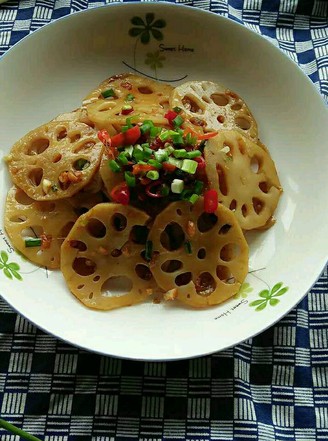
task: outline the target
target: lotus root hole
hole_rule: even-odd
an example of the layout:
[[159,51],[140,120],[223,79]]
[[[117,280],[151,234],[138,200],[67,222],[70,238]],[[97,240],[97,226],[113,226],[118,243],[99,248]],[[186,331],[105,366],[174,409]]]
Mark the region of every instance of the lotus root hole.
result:
[[245,142],[241,139],[238,140],[238,145],[240,153],[243,155],[245,155],[246,151],[246,149]]
[[127,294],[132,290],[133,284],[131,279],[125,276],[112,276],[106,280],[103,284],[101,288],[101,295],[104,297],[119,297],[123,296]]
[[204,127],[206,126],[206,122],[200,118],[195,117],[191,117],[189,121],[195,126],[200,127]]
[[193,113],[202,114],[203,112],[203,110],[198,104],[192,97],[185,96],[182,100],[182,102],[185,108],[191,112]]
[[61,239],[64,238],[66,238],[74,225],[74,223],[73,221],[69,221],[62,227],[59,234]]
[[92,299],[94,295],[92,291],[88,296],[89,299],[91,300]]
[[39,238],[43,233],[43,227],[38,225],[33,225],[26,228],[21,231],[21,236],[24,238]]
[[204,233],[210,231],[216,225],[218,221],[218,217],[213,213],[209,213],[203,212],[199,217],[197,221],[197,225],[198,229],[201,233]]
[[20,189],[17,189],[15,193],[15,199],[19,204],[26,205],[30,205],[34,203],[35,201],[28,196],[25,192]]
[[221,248],[220,253],[220,259],[223,261],[227,262],[231,261],[237,257],[240,253],[240,248],[237,244],[233,243],[228,243]]
[[84,242],[77,240],[70,240],[69,243],[70,247],[76,249],[81,252],[85,251],[87,250],[87,246]]
[[220,235],[224,235],[228,233],[230,230],[232,226],[228,224],[225,224],[220,228],[219,233]]
[[114,257],[118,257],[122,255],[122,251],[119,249],[113,249],[111,252],[111,256]]
[[86,228],[86,229],[91,236],[97,238],[103,238],[106,234],[106,227],[99,219],[95,218],[90,218],[87,223]]
[[205,259],[206,257],[206,249],[204,248],[200,248],[202,249],[199,249],[197,256],[200,259]]
[[50,143],[48,139],[46,138],[41,138],[33,140],[27,152],[27,155],[38,155],[42,153],[49,147]]
[[192,273],[190,272],[184,272],[186,273],[179,274],[175,279],[175,284],[178,286],[183,286],[188,284],[192,279]]
[[135,271],[138,277],[144,280],[148,281],[152,279],[152,274],[150,270],[146,265],[142,264],[137,264],[135,268]]
[[94,282],[98,282],[100,280],[100,276],[98,275],[94,277],[93,280]]
[[66,128],[60,128],[62,129],[58,130],[56,138],[57,138],[57,142],[58,141],[65,139],[67,136],[67,132]]
[[55,210],[56,206],[55,202],[49,201],[41,201],[43,202],[38,202],[35,204],[36,208],[39,212],[51,212]]
[[114,229],[119,232],[124,231],[127,225],[127,218],[123,215],[119,213],[117,213],[112,216],[111,223]]
[[62,155],[59,153],[58,153],[54,155],[52,161],[53,163],[57,163],[62,159]]
[[231,211],[235,211],[237,207],[237,201],[234,199],[233,199],[230,204],[229,207],[229,208]]
[[183,214],[181,209],[177,209],[176,213],[178,214],[176,215],[182,216],[182,214]]
[[248,213],[248,209],[246,204],[243,204],[241,208],[242,216],[245,217],[246,217]]
[[218,177],[219,185],[219,189],[222,194],[222,195],[227,196],[228,192],[228,188],[227,183],[226,176],[225,172],[223,168],[220,164],[217,164],[216,167]]
[[153,92],[153,91],[150,87],[146,86],[140,86],[139,88],[138,86],[138,91],[142,94],[152,94]]
[[166,249],[170,251],[173,251],[178,249],[182,246],[185,241],[185,235],[183,231],[181,226],[177,223],[176,222],[172,222],[166,226],[165,230],[161,232],[160,239],[161,245]]
[[250,129],[251,127],[251,123],[249,119],[243,116],[238,116],[235,118],[235,122],[238,127],[245,131]]
[[206,297],[210,295],[215,291],[216,287],[216,282],[212,275],[208,272],[203,272],[205,273],[200,274],[195,283],[195,286],[197,294]]
[[242,104],[238,102],[236,104],[235,102],[232,106],[231,104],[231,109],[235,111],[239,111],[242,107]]
[[211,98],[215,104],[221,107],[222,106],[226,106],[229,102],[230,101],[228,96],[224,94],[215,93],[211,95]]
[[269,192],[269,186],[267,182],[265,181],[259,183],[259,187],[262,192],[266,194]]
[[183,265],[181,261],[177,260],[166,260],[161,266],[162,271],[166,272],[167,273],[172,273],[177,271],[181,269]]
[[130,235],[130,240],[137,244],[144,244],[146,243],[149,232],[149,228],[145,227],[147,226],[138,225],[134,225],[131,230]]
[[75,148],[74,153],[78,153],[84,150],[88,150],[95,146],[95,142],[91,141],[87,141],[87,142],[82,143],[78,146]]
[[83,289],[85,285],[83,284],[81,284],[77,286],[78,291],[79,290]]
[[222,115],[218,115],[217,117],[217,121],[221,124],[223,124],[225,120],[225,117]]
[[257,156],[253,156],[251,159],[250,164],[251,171],[256,174],[259,172],[261,164],[260,160]]
[[17,223],[22,223],[26,221],[27,219],[27,217],[25,216],[16,216],[18,215],[10,217],[10,222]]
[[224,282],[227,283],[227,282],[232,276],[230,269],[226,266],[222,265],[218,265],[216,269],[216,274],[219,279]]
[[31,184],[36,187],[39,186],[42,180],[43,174],[43,169],[41,168],[35,168],[31,170],[28,175],[28,178]]
[[[73,134],[69,134],[69,138],[71,142],[76,142],[81,138],[81,134],[79,133],[75,133]],[[90,124],[86,124],[89,125],[90,127]]]
[[254,210],[256,214],[260,214],[262,211],[264,207],[264,202],[258,198],[253,198],[252,201]]
[[74,259],[72,266],[73,270],[78,274],[82,276],[89,276],[96,272],[96,264],[92,260],[82,257],[78,257]]
[[209,98],[205,95],[203,97],[202,95],[202,100],[207,103],[210,104],[211,102]]

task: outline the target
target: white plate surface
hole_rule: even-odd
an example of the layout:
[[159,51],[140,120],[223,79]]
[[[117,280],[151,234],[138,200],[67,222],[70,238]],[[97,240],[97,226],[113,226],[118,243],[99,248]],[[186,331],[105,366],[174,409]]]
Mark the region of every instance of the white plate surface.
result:
[[[72,15],[46,26],[23,40],[8,52],[0,61],[0,154],[5,155],[16,140],[30,130],[64,112],[76,108],[88,91],[110,75],[136,69],[144,74],[156,77],[174,85],[190,80],[210,80],[220,82],[240,94],[249,105],[258,123],[261,139],[269,148],[277,167],[284,190],[276,215],[278,223],[268,231],[249,235],[251,253],[249,274],[239,296],[219,306],[199,311],[188,309],[180,306],[148,303],[108,312],[99,312],[86,309],[69,292],[59,271],[47,271],[24,260],[12,249],[4,229],[2,215],[0,221],[0,250],[1,254],[0,293],[17,311],[44,330],[74,345],[104,354],[135,359],[154,360],[172,360],[208,354],[238,343],[262,331],[277,321],[302,299],[318,277],[327,260],[328,240],[328,197],[327,188],[328,138],[327,109],[316,89],[296,65],[266,40],[240,25],[219,16],[192,8],[162,3],[133,3],[107,6]],[[145,45],[135,37],[129,36],[132,16],[146,20],[146,14],[154,14],[150,27],[159,19],[165,20],[165,28],[158,29],[164,37],[160,42],[151,34],[149,44]],[[0,162],[0,194],[2,211],[10,182],[5,164]],[[4,270],[11,262],[18,263],[22,281],[5,277]],[[156,69],[144,61],[151,56],[155,61]]]

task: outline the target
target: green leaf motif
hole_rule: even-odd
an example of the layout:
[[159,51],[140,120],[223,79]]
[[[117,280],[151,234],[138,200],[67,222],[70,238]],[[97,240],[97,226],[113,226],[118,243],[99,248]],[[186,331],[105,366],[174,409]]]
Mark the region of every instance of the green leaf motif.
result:
[[277,305],[280,301],[280,300],[275,298],[271,298],[269,301],[269,303],[272,307],[273,306]]
[[134,16],[130,21],[135,27],[129,28],[129,36],[134,37],[140,38],[141,44],[149,44],[151,37],[160,42],[164,38],[162,32],[158,29],[162,29],[166,26],[166,22],[162,19],[155,20],[155,15],[152,13],[147,13],[144,20],[140,17]]
[[139,28],[131,28],[129,31],[129,35],[132,37],[136,37],[140,35],[143,31],[143,29]]
[[166,22],[164,20],[160,19],[158,20],[157,20],[153,23],[153,27],[160,29],[165,27],[166,26]]
[[13,280],[13,276],[16,280],[22,281],[23,279],[21,275],[19,274],[20,266],[15,262],[8,262],[9,258],[8,253],[2,250],[0,253],[1,260],[0,261],[0,269],[3,273],[8,279]]
[[2,263],[6,264],[6,263],[8,260],[8,255],[5,251],[1,251],[1,255],[0,253],[1,257]]
[[147,25],[150,25],[151,24],[155,17],[153,13],[147,13],[146,16],[146,21]]
[[275,284],[273,288],[271,290],[271,294],[273,294],[279,290],[283,285],[283,282],[278,282],[280,283]]
[[153,30],[151,31],[154,38],[159,41],[163,40],[163,36],[162,32],[155,29],[151,29]]
[[284,294],[288,291],[289,288],[287,287],[285,287],[283,288],[274,294],[272,297],[275,297],[280,296]]
[[132,18],[131,21],[132,24],[138,26],[145,26],[145,24],[143,20],[139,17],[136,16]]
[[7,266],[10,270],[15,271],[16,271],[20,270],[20,266],[16,263],[12,262],[11,264],[10,262]]
[[256,300],[250,303],[250,305],[251,307],[261,305],[259,304],[266,303],[266,301],[261,299],[260,300]]
[[10,272],[8,268],[4,268],[3,271],[6,277],[10,279],[14,278],[12,277],[12,273]]
[[254,307],[256,311],[260,311],[264,309],[269,305],[271,306],[275,306],[281,301],[275,297],[279,297],[287,292],[289,288],[287,287],[283,287],[283,282],[278,282],[280,283],[275,284],[272,289],[266,289],[259,292],[258,295],[261,298],[254,301],[252,301],[249,305],[250,307]]
[[150,40],[150,32],[148,31],[144,31],[143,33],[142,31],[141,37],[140,39],[143,44],[148,44]]
[[270,297],[270,294],[268,290],[264,290],[260,292],[259,295],[261,297],[267,299]]
[[266,308],[267,304],[267,302],[263,302],[263,303],[256,307],[255,309],[256,311],[260,311]]

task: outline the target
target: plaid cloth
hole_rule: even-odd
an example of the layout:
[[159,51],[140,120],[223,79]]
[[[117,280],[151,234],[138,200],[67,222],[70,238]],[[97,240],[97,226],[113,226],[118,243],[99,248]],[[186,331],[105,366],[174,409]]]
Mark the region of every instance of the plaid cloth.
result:
[[[242,344],[211,356],[185,361],[165,363],[150,363],[127,361],[92,354],[68,345],[40,331],[11,309],[4,301],[0,300],[0,417],[45,440],[51,441],[174,440],[243,440],[251,439],[263,441],[286,440],[305,441],[328,440],[328,279],[327,268],[306,298],[289,314],[275,326],[258,336]],[[328,0],[203,0],[193,1],[177,0],[182,3],[208,10],[232,18],[264,36],[279,47],[304,70],[328,101]],[[102,5],[108,1],[65,0],[10,0],[0,6],[0,55],[26,35],[50,21],[73,12]],[[4,441],[17,441],[19,437],[7,434],[0,429],[0,439]]]

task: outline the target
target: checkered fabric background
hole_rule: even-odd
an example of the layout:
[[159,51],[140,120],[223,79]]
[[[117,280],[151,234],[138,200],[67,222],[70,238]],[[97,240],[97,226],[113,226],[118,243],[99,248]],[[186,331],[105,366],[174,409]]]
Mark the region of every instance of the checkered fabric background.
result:
[[[305,300],[279,323],[262,334],[238,346],[207,357],[186,361],[163,363],[149,363],[125,361],[93,354],[70,346],[40,331],[16,313],[0,298],[0,417],[47,441],[178,440],[243,440],[252,439],[261,441],[290,440],[301,441],[328,440],[328,275],[326,269]],[[264,36],[279,47],[305,71],[328,102],[328,0],[180,0],[177,2],[211,11],[232,18]],[[108,1],[64,0],[11,0],[0,6],[0,54],[32,31],[57,18],[77,11],[102,5]],[[0,430],[0,441],[18,441],[18,437]]]

